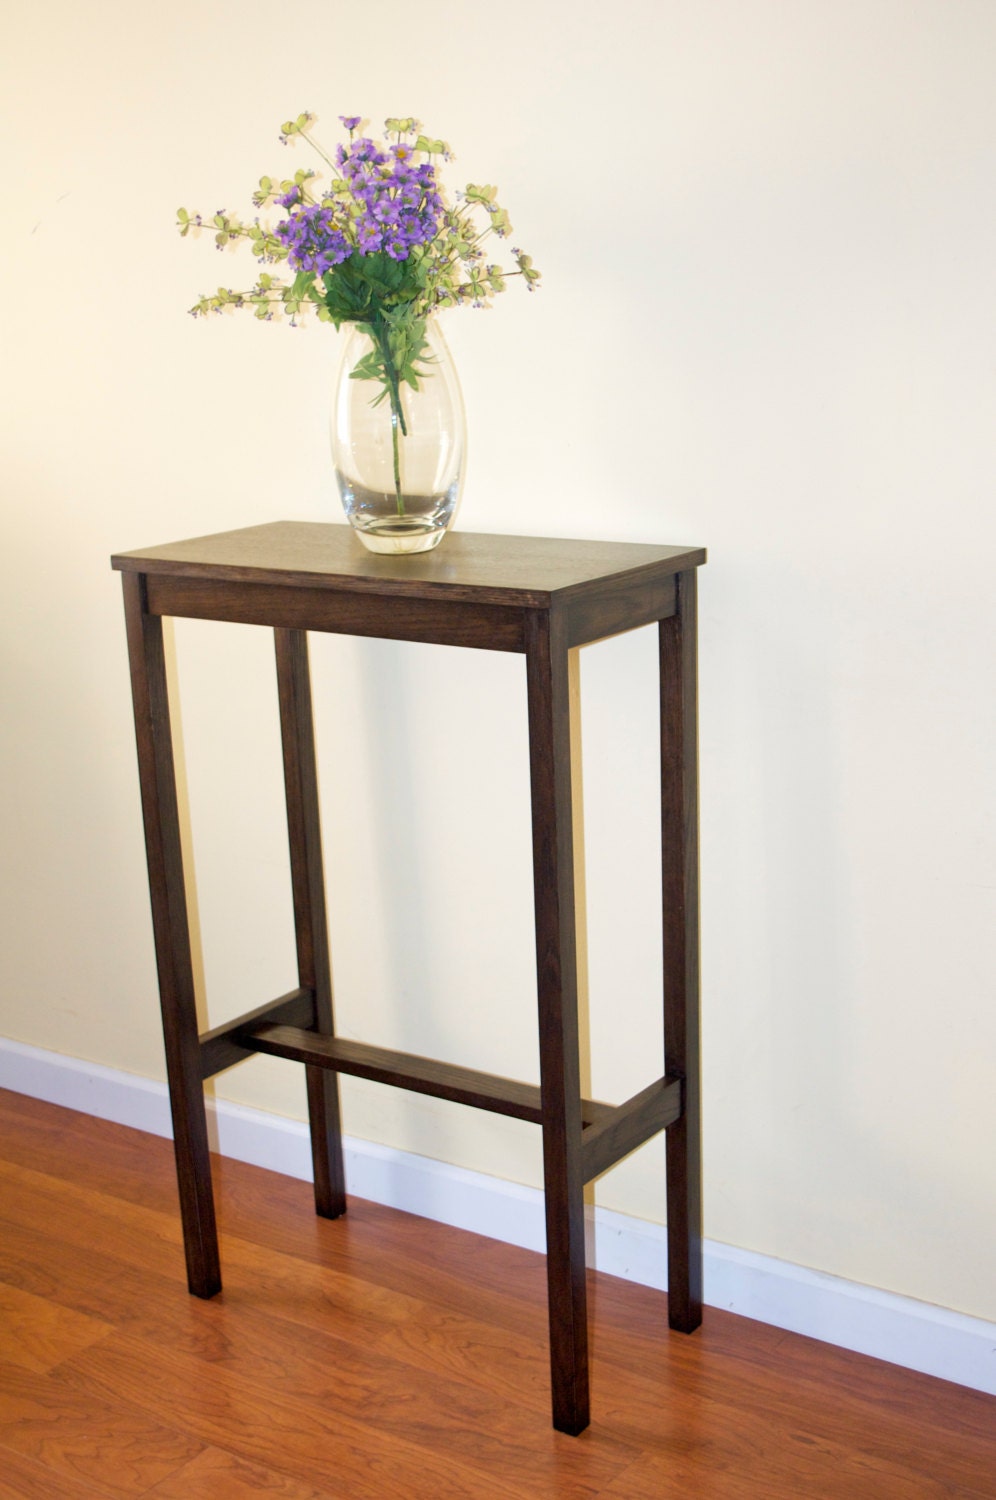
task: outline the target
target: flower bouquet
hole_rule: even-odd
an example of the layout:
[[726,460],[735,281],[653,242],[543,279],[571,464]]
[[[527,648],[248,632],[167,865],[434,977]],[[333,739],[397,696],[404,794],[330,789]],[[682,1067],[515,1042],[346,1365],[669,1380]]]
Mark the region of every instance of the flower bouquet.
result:
[[539,277],[528,254],[512,248],[513,270],[489,261],[484,245],[490,236],[504,241],[512,227],[493,186],[468,185],[450,205],[437,178],[437,161],[451,159],[446,143],[424,136],[413,118],[387,119],[382,142],[360,133],[361,117],[340,117],[349,139],[330,156],[311,134],[313,117],[306,113],[282,126],[281,141],[302,137],[324,162],[329,177],[322,185],[315,170],[300,167],[289,180],[261,179],[252,201],[260,210],[275,203],[287,215],[270,228],[257,217],[248,223],[223,209],[209,218],[178,209],[180,234],[212,228],[219,249],[244,239],[263,266],[288,265],[292,281],[264,269],[248,291],[220,288],[190,309],[195,316],[248,307],[262,321],[283,313],[295,324],[306,312],[354,332],[345,347],[333,418],[333,448],[340,491],[348,518],[373,551],[424,551],[440,542],[457,504],[463,468],[462,413],[459,390],[434,320],[438,310],[466,303],[483,308],[516,276],[532,291]]

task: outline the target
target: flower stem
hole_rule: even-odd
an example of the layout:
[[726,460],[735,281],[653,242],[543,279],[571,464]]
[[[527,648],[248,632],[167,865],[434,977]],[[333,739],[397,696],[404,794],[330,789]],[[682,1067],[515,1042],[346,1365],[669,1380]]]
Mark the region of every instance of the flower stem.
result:
[[379,318],[375,318],[371,325],[373,333],[380,350],[383,364],[385,382],[388,390],[392,428],[393,465],[397,513],[401,518],[405,515],[404,497],[402,491],[400,469],[400,437],[408,434],[401,402],[400,389],[387,327]]
[[404,517],[405,513],[404,500],[401,487],[400,466],[399,431],[399,419],[392,406],[391,417],[392,427],[393,461],[397,512],[399,517]]
[[311,135],[306,129],[298,132],[308,143],[311,147],[328,165],[332,170],[336,178],[341,178],[341,174],[337,165],[320,144]]

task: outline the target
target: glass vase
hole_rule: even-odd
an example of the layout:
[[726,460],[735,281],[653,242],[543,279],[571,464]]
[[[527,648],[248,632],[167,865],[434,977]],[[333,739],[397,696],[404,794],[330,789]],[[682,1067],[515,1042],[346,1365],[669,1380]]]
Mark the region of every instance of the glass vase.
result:
[[466,445],[463,401],[453,362],[435,318],[428,319],[425,344],[417,363],[417,390],[407,381],[370,375],[371,357],[382,358],[376,330],[365,324],[347,324],[336,382],[331,423],[332,452],[339,492],[347,519],[366,547],[377,553],[408,554],[431,550],[441,542],[455,515],[462,485]]

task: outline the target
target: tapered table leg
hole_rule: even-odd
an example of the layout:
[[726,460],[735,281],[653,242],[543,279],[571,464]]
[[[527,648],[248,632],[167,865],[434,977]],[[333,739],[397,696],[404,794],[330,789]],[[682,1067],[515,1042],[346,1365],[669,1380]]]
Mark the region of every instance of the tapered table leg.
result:
[[567,645],[557,615],[551,612],[530,614],[527,629],[527,661],[538,998],[550,1336],[554,1428],[574,1436],[589,1424],[589,1403],[579,1059]]
[[669,1325],[690,1334],[702,1321],[702,1202],[699,1011],[699,917],[697,753],[696,573],[694,568],[677,575],[677,613],[660,622],[662,820],[665,1072],[684,1079],[682,1116],[667,1131],[666,1145]]
[[[315,994],[316,1029],[323,1035],[334,1035],[331,979],[307,637],[303,630],[275,629],[275,640],[299,982]],[[332,1219],[346,1212],[345,1184],[337,1074],[326,1068],[305,1066],[317,1214]]]
[[122,575],[151,900],[184,1243],[189,1290],[199,1297],[210,1298],[222,1288],[212,1188],[180,833],[161,619],[146,612],[144,574],[127,572]]

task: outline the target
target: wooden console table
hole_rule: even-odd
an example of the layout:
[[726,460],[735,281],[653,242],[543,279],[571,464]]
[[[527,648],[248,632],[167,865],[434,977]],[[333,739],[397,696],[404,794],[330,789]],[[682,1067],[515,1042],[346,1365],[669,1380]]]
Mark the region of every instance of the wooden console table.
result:
[[[368,554],[346,525],[282,522],[116,555],[111,565],[122,572],[151,898],[188,1280],[192,1294],[210,1298],[221,1286],[202,1081],[260,1051],[305,1064],[317,1213],[332,1219],[346,1211],[337,1072],[349,1073],[538,1123],[543,1140],[554,1427],[577,1435],[589,1422],[583,1187],[639,1145],[666,1128],[669,1324],[687,1334],[701,1322],[701,1191],[699,1069],[696,676],[696,568],[706,560],[702,549],[453,533],[436,552],[401,559]],[[530,759],[541,1087],[334,1037],[307,639],[310,630],[516,652],[525,656]],[[298,963],[298,985],[287,994],[201,1036],[197,1023],[161,623],[165,615],[262,625],[274,629]],[[575,646],[659,621],[661,723],[665,1073],[628,1101],[613,1107],[581,1098],[579,1076],[568,655]]]

